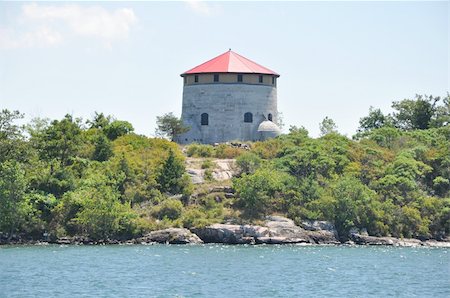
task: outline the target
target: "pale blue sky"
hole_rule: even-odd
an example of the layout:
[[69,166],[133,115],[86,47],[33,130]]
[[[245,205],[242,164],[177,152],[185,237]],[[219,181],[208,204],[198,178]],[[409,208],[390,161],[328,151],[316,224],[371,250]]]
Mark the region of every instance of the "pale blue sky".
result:
[[41,2],[0,2],[0,108],[18,109],[26,114],[28,119],[35,117],[61,118],[67,113],[89,119],[97,110],[131,122],[138,133],[150,135],[154,133],[156,116],[171,111],[181,115],[182,80],[179,74],[232,48],[236,52],[281,74],[278,84],[279,111],[284,114],[285,130],[291,125],[305,126],[313,136],[318,136],[318,124],[326,115],[334,119],[340,132],[350,136],[354,134],[360,117],[367,115],[370,105],[390,113],[391,101],[412,97],[417,93],[445,95],[449,88],[449,2],[438,2],[148,2],[79,2],[63,3]]

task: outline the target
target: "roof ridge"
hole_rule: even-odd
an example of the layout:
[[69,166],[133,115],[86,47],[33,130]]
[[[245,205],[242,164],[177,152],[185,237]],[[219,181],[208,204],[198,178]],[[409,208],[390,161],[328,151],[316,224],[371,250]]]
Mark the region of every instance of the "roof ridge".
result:
[[[187,73],[196,68],[198,68],[213,61],[214,60],[215,60],[220,57],[230,52],[231,51],[227,51],[209,60],[194,67],[184,72]],[[217,62],[218,61],[214,62],[217,63]]]
[[247,58],[235,52],[234,53],[231,49],[201,64],[196,66],[185,72],[180,75],[183,76],[190,74],[213,73],[242,73],[265,74],[279,76],[279,74],[266,67]]
[[[248,65],[247,65],[246,61],[248,61],[254,64],[271,72],[275,73],[275,72],[271,70],[266,67],[265,67],[260,64],[249,59],[245,57],[240,55],[240,54],[233,52],[232,53],[236,55],[239,60],[243,63],[249,68],[253,70],[253,67]],[[242,61],[243,60],[245,61]]]

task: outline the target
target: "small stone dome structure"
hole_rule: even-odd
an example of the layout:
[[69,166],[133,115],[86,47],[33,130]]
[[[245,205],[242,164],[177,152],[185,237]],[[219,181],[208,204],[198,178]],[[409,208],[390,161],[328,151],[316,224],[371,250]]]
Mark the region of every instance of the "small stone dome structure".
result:
[[267,120],[265,120],[259,125],[257,130],[259,135],[259,139],[262,141],[267,140],[267,139],[276,137],[281,134],[281,130],[280,129],[276,124],[271,121]]
[[[183,81],[183,100],[181,117],[184,125],[190,127],[189,131],[177,137],[176,141],[183,144],[188,144],[193,142],[211,144],[232,141],[259,141],[262,134],[264,138],[269,138],[280,134],[279,129],[274,123],[278,121],[277,100],[277,79],[281,75],[230,50],[181,74]],[[263,124],[264,131],[257,130],[267,119],[270,124]]]

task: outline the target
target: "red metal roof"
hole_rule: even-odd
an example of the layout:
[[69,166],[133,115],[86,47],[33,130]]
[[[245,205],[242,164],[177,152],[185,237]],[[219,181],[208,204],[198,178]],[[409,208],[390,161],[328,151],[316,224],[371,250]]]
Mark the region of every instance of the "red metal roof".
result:
[[212,73],[248,73],[265,74],[269,74],[279,76],[279,74],[248,59],[234,52],[230,50],[212,59],[189,70],[180,75],[183,76],[187,74]]

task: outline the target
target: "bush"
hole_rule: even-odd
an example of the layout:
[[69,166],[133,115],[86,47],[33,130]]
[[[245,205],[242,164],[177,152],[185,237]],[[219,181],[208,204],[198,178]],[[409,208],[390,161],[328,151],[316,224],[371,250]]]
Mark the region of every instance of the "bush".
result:
[[214,157],[214,147],[210,145],[206,145],[193,143],[187,147],[187,151],[186,152],[187,156],[192,157]]
[[205,160],[204,160],[201,166],[202,169],[209,169],[214,168],[215,164],[214,162],[213,162],[209,159]]
[[161,220],[166,218],[172,220],[174,220],[179,219],[183,211],[183,205],[179,200],[175,199],[168,199],[164,201],[159,205],[155,207],[152,213],[155,217]]
[[246,152],[238,157],[236,160],[237,165],[240,169],[241,174],[249,174],[253,173],[260,167],[262,160],[260,157],[255,154],[251,152]]

